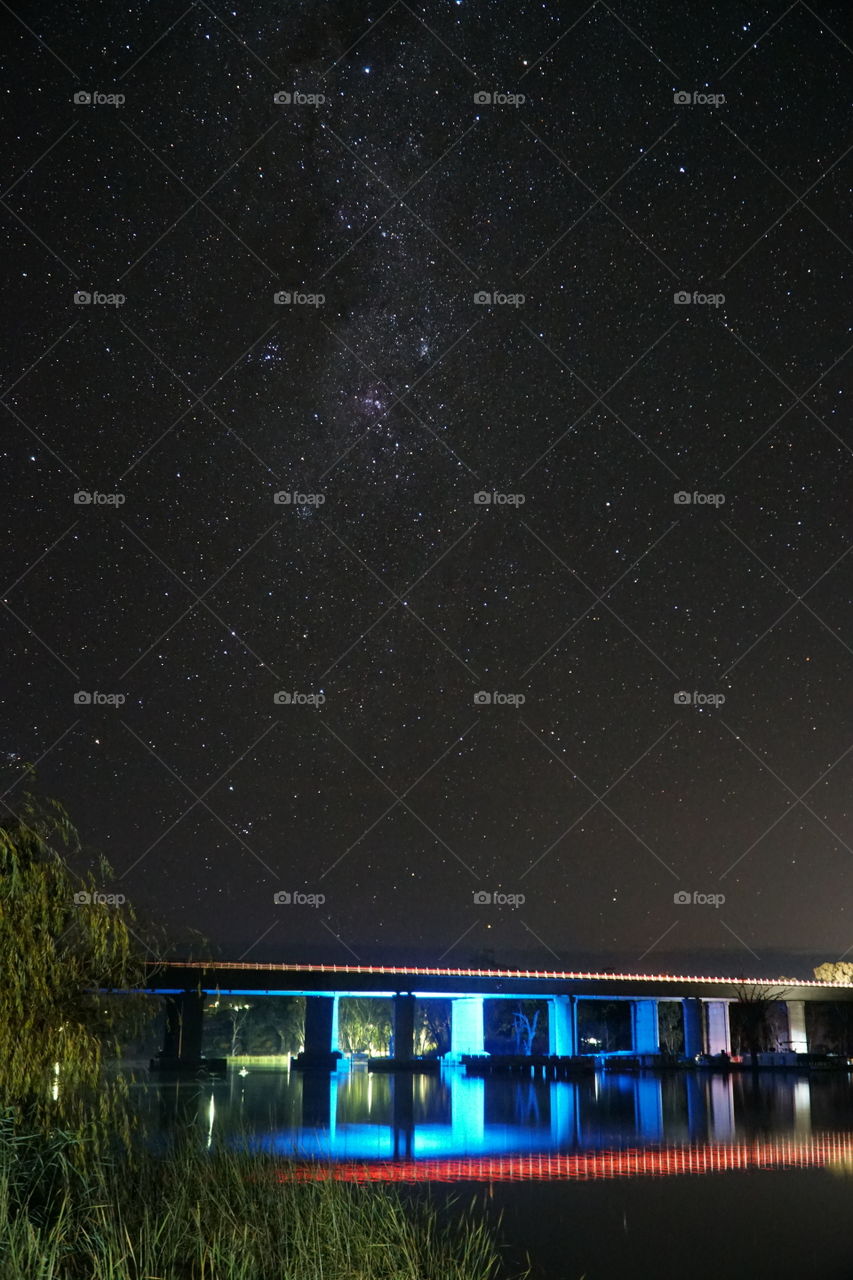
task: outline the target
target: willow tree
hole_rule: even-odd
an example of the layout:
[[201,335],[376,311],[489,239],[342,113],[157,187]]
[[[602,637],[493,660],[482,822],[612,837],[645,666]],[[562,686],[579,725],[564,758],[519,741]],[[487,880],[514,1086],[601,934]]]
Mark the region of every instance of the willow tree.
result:
[[62,806],[26,791],[11,809],[4,800],[0,831],[0,1102],[20,1117],[39,1124],[70,1124],[90,1119],[110,1103],[110,1090],[104,1087],[104,1058],[118,1050],[118,1030],[127,1023],[125,998],[103,996],[107,990],[125,990],[139,984],[144,969],[130,927],[134,918],[129,906],[116,901],[121,895],[103,892],[112,872],[101,859],[99,883],[91,873],[79,878],[68,865],[64,856],[80,849],[77,834]]

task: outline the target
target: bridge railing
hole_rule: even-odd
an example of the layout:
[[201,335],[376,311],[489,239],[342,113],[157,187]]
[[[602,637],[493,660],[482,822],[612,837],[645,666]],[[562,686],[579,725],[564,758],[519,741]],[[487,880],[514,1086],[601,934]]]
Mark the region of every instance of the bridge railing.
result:
[[853,984],[825,982],[812,979],[790,978],[758,979],[734,978],[727,976],[607,972],[417,966],[326,964],[303,964],[268,962],[226,961],[195,961],[165,960],[157,963],[156,968],[204,970],[214,969],[225,970],[406,976],[430,976],[547,981],[623,981],[635,983],[684,983],[723,985],[746,985],[776,987],[802,987],[836,989],[849,989]]

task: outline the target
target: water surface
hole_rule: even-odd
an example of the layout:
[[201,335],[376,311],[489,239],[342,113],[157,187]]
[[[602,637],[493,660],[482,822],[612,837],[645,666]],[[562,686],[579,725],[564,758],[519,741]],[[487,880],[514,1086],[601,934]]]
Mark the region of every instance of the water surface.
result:
[[195,1126],[208,1142],[247,1132],[259,1148],[291,1158],[322,1161],[339,1177],[360,1181],[390,1181],[429,1190],[443,1202],[449,1187],[504,1213],[503,1233],[516,1257],[529,1250],[537,1277],[559,1280],[637,1277],[826,1277],[853,1280],[853,1077],[845,1073],[713,1073],[700,1071],[630,1074],[605,1072],[570,1082],[468,1078],[458,1067],[435,1075],[375,1074],[363,1069],[311,1076],[255,1066],[222,1082],[183,1081],[139,1086],[136,1094],[150,1131],[166,1133],[178,1122]]

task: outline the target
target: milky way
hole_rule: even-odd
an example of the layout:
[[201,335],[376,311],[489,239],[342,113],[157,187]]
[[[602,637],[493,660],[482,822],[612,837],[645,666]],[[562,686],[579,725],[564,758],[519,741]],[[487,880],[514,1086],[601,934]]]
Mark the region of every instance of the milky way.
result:
[[[850,815],[851,566],[849,509],[851,368],[849,92],[853,39],[847,6],[596,4],[402,3],[383,9],[302,1],[274,14],[272,5],[47,5],[25,25],[11,16],[10,136],[2,208],[10,337],[3,357],[4,463],[13,488],[6,514],[4,743],[13,803],[17,764],[37,761],[40,788],[65,802],[87,842],[81,865],[102,849],[141,916],[164,920],[179,946],[190,928],[229,958],[494,959],[564,964],[616,956],[638,968],[707,961],[739,974],[776,958],[802,968],[850,949],[853,843]],[[324,894],[322,909],[275,904],[280,889]],[[473,902],[481,890],[524,896],[516,908]],[[718,908],[679,902],[682,893],[725,896]]]

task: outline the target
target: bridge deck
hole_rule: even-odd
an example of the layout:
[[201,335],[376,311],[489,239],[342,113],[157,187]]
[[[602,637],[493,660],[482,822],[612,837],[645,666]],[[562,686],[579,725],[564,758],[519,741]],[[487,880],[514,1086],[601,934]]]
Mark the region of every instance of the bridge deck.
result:
[[168,960],[149,967],[147,990],[165,991],[194,989],[292,994],[352,993],[357,994],[406,992],[437,996],[480,994],[500,997],[569,994],[587,997],[677,999],[690,996],[711,999],[737,999],[743,987],[773,991],[780,999],[853,1001],[853,985],[786,977],[736,979],[724,976],[515,969],[345,964],[307,964]]

